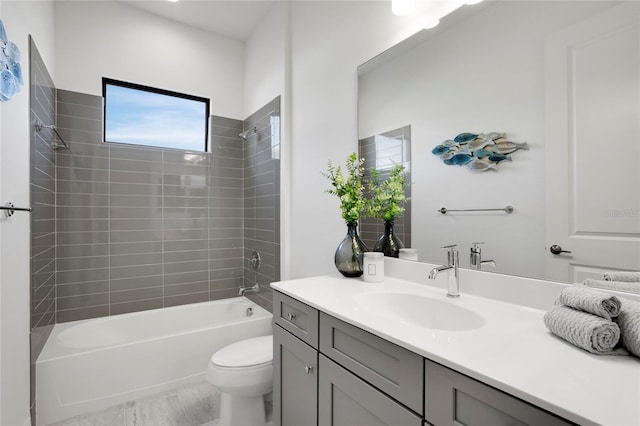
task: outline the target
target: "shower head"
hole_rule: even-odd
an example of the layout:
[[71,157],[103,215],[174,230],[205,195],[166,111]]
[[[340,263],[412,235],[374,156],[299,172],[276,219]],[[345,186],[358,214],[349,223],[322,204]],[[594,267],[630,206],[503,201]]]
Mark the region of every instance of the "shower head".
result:
[[249,134],[253,132],[253,133],[257,133],[257,129],[256,127],[252,127],[252,128],[247,129],[240,133],[239,136],[241,138],[245,141],[247,140]]

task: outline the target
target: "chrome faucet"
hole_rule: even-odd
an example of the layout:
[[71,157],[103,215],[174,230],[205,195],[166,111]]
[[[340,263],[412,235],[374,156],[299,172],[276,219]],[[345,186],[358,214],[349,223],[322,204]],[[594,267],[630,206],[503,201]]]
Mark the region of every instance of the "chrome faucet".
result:
[[427,277],[430,279],[435,279],[438,274],[443,271],[450,271],[453,270],[453,274],[448,272],[448,286],[447,297],[459,297],[459,251],[456,249],[457,245],[448,245],[441,248],[447,250],[447,264],[432,269]]
[[494,260],[482,260],[480,244],[486,244],[483,242],[473,242],[470,251],[470,267],[477,270],[481,270],[482,265],[488,265],[493,267],[497,266]]
[[238,292],[239,297],[240,296],[244,296],[246,292],[253,292],[258,293],[260,289],[259,285],[257,282],[256,284],[250,287],[241,287]]

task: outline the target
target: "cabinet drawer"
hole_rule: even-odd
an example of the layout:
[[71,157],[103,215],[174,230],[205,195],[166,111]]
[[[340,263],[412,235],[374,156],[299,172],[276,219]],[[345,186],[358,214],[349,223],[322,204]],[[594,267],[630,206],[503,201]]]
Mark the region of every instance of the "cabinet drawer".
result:
[[319,358],[318,413],[318,425],[347,426],[361,425],[372,426],[422,426],[422,418],[411,411],[321,354]]
[[311,307],[279,292],[274,291],[273,296],[273,321],[280,326],[308,344],[317,349],[318,347],[318,311]]
[[423,413],[423,358],[418,355],[356,327],[321,312],[320,319],[320,352],[335,361],[419,414]]
[[457,424],[469,426],[530,425],[542,425],[549,426],[574,424],[552,414],[505,393],[431,361],[425,360],[425,419],[435,426]]

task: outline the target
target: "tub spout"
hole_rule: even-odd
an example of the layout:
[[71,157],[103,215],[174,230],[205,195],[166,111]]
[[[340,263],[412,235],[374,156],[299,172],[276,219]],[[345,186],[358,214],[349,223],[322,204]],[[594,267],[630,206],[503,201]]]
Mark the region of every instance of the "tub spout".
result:
[[246,292],[253,292],[258,293],[260,288],[258,283],[256,283],[256,284],[250,287],[241,287],[238,292],[239,297],[240,296],[244,296]]

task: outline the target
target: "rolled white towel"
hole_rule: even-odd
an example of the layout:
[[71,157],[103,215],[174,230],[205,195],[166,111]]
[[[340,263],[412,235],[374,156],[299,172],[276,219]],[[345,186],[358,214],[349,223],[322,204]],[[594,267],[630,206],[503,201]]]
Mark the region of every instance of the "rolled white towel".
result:
[[621,334],[621,342],[624,348],[636,356],[640,358],[640,302],[622,298],[621,300],[622,304],[619,315],[614,321],[618,324]]
[[640,294],[640,282],[611,281],[601,280],[596,280],[587,278],[583,281],[582,285],[595,288],[607,289],[611,290],[624,292],[631,293]]
[[610,320],[618,315],[620,310],[620,301],[617,297],[589,288],[581,286],[571,286],[563,289],[560,293],[558,298],[558,302],[564,305],[581,311],[590,313],[604,318]]
[[555,335],[567,341],[576,346],[594,354],[609,355],[629,355],[623,348],[616,348],[620,340],[620,327],[615,323],[598,316],[576,310],[563,305],[559,305],[554,307],[544,315],[544,322],[547,328]]
[[606,273],[602,277],[606,281],[611,281],[634,282],[640,282],[640,272],[628,271],[617,271]]

